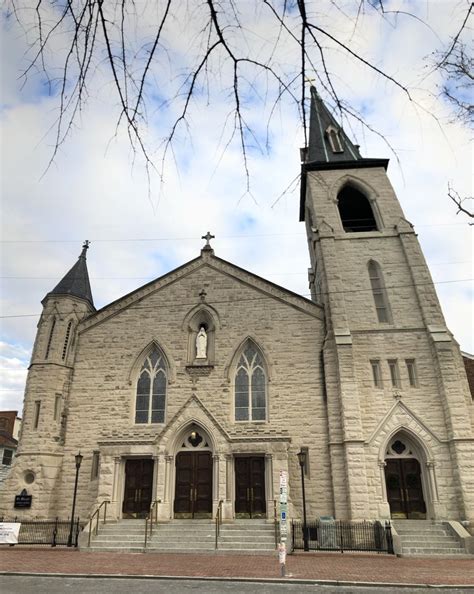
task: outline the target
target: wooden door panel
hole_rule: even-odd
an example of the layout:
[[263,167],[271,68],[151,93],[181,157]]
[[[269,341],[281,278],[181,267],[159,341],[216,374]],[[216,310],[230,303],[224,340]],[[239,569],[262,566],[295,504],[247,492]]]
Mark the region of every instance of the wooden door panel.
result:
[[182,514],[193,517],[197,514],[212,514],[212,457],[211,452],[204,452],[180,452],[176,458],[176,484],[174,508],[175,513]]
[[154,464],[152,459],[131,459],[126,461],[125,472],[125,480],[124,499],[122,509],[123,513],[135,517],[144,517],[148,512],[151,504],[153,485],[153,470]]
[[266,511],[265,488],[265,461],[264,457],[256,457],[239,457],[235,458],[235,491],[236,495],[235,502],[235,513],[251,518],[256,516],[261,517]]
[[387,459],[385,469],[387,496],[392,517],[417,518],[425,517],[426,507],[423,495],[421,476],[421,469],[418,460],[411,458]]

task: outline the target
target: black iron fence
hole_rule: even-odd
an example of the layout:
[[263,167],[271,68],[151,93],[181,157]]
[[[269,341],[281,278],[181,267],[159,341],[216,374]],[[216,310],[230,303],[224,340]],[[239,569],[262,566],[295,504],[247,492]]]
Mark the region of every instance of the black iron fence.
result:
[[[17,522],[21,523],[17,545],[48,545],[53,547],[58,546],[67,546],[71,525],[71,520],[60,520],[57,518],[54,520],[24,520],[16,518],[12,519],[8,519],[0,518],[1,522]],[[80,528],[80,522],[78,517],[74,522],[72,536],[72,546],[77,547]]]
[[[370,521],[357,522],[341,521],[307,521],[306,530],[309,550],[334,551],[363,551],[394,554],[390,522]],[[303,521],[292,520],[292,549],[304,549]]]

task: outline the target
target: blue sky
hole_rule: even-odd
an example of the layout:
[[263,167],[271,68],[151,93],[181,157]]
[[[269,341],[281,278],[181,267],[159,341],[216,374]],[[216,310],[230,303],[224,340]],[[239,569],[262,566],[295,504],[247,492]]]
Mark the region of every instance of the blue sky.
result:
[[[18,25],[11,21],[2,34],[1,161],[2,236],[1,251],[2,307],[0,354],[0,408],[21,410],[23,386],[43,297],[75,262],[85,238],[92,241],[87,258],[96,307],[100,307],[197,256],[203,243],[200,237],[209,230],[217,237],[212,241],[217,255],[300,294],[308,295],[307,270],[309,265],[304,225],[298,222],[299,186],[279,197],[299,172],[299,149],[303,142],[302,126],[292,105],[282,102],[272,118],[271,151],[249,150],[250,193],[246,191],[242,156],[237,136],[230,143],[232,124],[225,67],[222,71],[223,88],[214,90],[209,100],[203,91],[192,102],[188,126],[180,129],[177,143],[165,166],[163,183],[155,176],[148,187],[143,160],[133,157],[123,128],[115,135],[117,104],[106,68],[98,68],[85,111],[45,174],[53,146],[57,96],[46,94],[41,77],[33,78],[22,90],[19,75],[29,60],[26,41]],[[412,88],[416,104],[360,64],[351,63],[339,49],[328,47],[328,58],[337,88],[346,101],[358,107],[397,151],[400,167],[384,140],[353,123],[350,133],[365,157],[391,157],[388,173],[406,215],[415,226],[436,286],[448,324],[463,349],[472,352],[472,282],[472,231],[447,197],[448,181],[462,194],[472,193],[472,152],[469,132],[458,124],[448,124],[448,107],[436,98],[439,75],[426,76],[425,55],[448,44],[458,27],[464,2],[436,2],[411,5],[419,17],[428,20],[429,28],[410,18],[381,19],[370,9],[361,16],[357,28],[330,1],[317,3],[319,23]],[[201,24],[180,21],[168,36],[171,46],[170,61],[157,66],[150,83],[149,125],[143,130],[154,157],[159,163],[161,142],[177,104],[160,109],[160,101],[179,78],[192,46],[188,40]],[[263,11],[255,18],[252,1],[238,3],[252,30],[248,47],[263,56],[275,34],[274,24]],[[266,121],[271,105],[249,101],[246,117],[256,129],[259,143],[265,147]],[[289,46],[278,50],[289,71],[297,68],[297,50]],[[155,23],[151,15],[138,30],[138,41],[148,39]],[[261,97],[265,97],[267,82],[260,74],[254,81]],[[48,57],[56,68],[65,45],[58,41],[58,51]],[[348,15],[359,3],[345,0],[339,4]],[[393,1],[390,8],[407,8],[407,3]]]

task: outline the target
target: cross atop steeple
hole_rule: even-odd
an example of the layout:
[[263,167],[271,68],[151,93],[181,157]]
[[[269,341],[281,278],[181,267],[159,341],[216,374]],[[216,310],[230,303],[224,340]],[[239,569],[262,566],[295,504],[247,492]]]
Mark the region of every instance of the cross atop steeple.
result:
[[86,253],[89,248],[90,242],[89,240],[85,240],[83,244],[82,249],[81,257],[85,257],[86,255]]
[[202,236],[201,238],[206,240],[206,245],[202,248],[206,250],[211,250],[212,248],[210,244],[210,240],[215,238],[214,234],[213,236],[208,230],[207,234]]

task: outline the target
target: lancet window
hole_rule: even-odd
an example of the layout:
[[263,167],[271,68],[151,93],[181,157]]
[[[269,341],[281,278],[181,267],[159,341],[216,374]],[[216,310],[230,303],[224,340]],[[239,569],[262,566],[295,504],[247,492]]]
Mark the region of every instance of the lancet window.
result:
[[372,260],[368,264],[368,271],[378,320],[381,323],[386,323],[390,322],[390,312],[386,292],[384,286],[382,271],[378,263]]
[[139,424],[156,423],[163,423],[165,419],[166,396],[167,386],[167,370],[163,354],[155,347],[146,357],[140,372],[137,384],[135,418],[135,423]]
[[266,420],[267,397],[266,396],[267,376],[263,359],[258,349],[250,340],[246,345],[239,359],[236,370],[235,377],[235,421],[262,421]]

